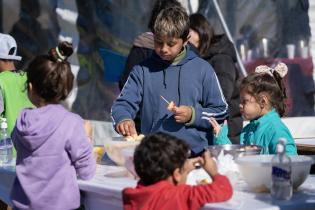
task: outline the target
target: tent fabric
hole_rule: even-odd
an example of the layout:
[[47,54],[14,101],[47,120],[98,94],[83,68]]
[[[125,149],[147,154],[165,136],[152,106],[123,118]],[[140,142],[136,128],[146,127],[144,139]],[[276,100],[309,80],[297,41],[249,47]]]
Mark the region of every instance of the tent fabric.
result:
[[[1,1],[3,14],[1,18],[0,30],[5,33],[9,33],[16,38],[18,46],[18,54],[22,56],[22,62],[18,63],[18,68],[24,68],[35,55],[47,53],[50,47],[55,47],[60,40],[71,40],[75,48],[75,54],[71,57],[72,71],[76,77],[75,86],[72,93],[64,103],[70,109],[85,118],[110,122],[110,108],[119,93],[118,83],[105,80],[106,68],[98,48],[107,48],[126,57],[135,37],[142,32],[147,31],[147,24],[154,1],[146,0],[117,1],[101,0],[83,1],[85,0],[69,1],[64,0],[46,1],[33,0],[27,1],[19,0]],[[238,50],[245,48],[243,59],[245,66],[252,61],[267,62],[271,58],[287,58],[287,44],[295,44],[295,57],[300,58],[305,47],[309,50],[315,50],[315,39],[310,33],[315,30],[315,2],[306,0],[282,0],[272,1],[258,0],[254,1],[248,0],[219,0],[218,2]],[[217,33],[224,32],[213,4],[213,0],[180,0],[189,12],[197,11],[205,15],[213,25]],[[303,106],[304,102],[297,98],[291,98],[300,111],[294,113],[290,116],[298,116],[302,113],[306,113]],[[312,78],[308,76],[308,83],[306,87],[309,99],[314,98],[314,92],[310,91],[315,73],[311,67]],[[309,101],[311,109],[315,106],[313,101]],[[308,66],[314,66],[311,58]],[[288,87],[289,91],[296,92],[295,90]],[[305,72],[302,67],[301,72]]]

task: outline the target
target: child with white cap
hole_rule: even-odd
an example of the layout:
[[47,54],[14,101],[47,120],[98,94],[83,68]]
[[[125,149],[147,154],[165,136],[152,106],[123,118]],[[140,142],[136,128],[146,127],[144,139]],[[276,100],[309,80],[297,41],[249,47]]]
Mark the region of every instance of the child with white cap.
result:
[[23,58],[17,55],[17,45],[15,39],[11,36],[7,34],[0,33],[0,111],[1,115],[7,119],[8,125],[8,131],[10,135],[15,125],[15,122],[20,112],[23,108],[30,107],[34,107],[27,97],[26,84],[26,74],[24,71],[20,71],[16,70],[14,61],[19,61]]
[[[17,71],[15,67],[15,61],[19,61],[23,58],[17,55],[17,45],[15,39],[11,36],[7,34],[0,33],[0,112],[1,116],[7,118],[8,126],[8,130],[10,134],[11,134],[17,118],[21,110],[26,107],[33,107],[27,96],[26,87],[25,89],[26,74],[22,71]],[[2,201],[0,200],[0,209],[6,209],[7,205]],[[14,151],[14,157],[15,155],[15,149]]]

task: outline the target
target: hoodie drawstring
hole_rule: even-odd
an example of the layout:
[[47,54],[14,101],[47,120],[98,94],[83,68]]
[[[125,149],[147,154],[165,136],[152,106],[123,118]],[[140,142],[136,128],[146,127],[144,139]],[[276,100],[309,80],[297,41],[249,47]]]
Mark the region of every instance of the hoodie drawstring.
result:
[[[181,94],[180,90],[181,82],[180,77],[181,79],[181,70],[182,66],[181,65],[179,70],[178,77],[178,94],[179,98],[178,101],[178,105],[182,104],[181,103]],[[166,71],[167,70],[163,69],[163,83],[165,90],[167,86],[166,81]]]
[[164,68],[163,70],[163,83],[165,90],[166,88],[166,73]]
[[180,106],[181,102],[181,98],[180,85],[181,71],[182,66],[180,66],[178,77],[178,94],[179,98],[178,102],[178,106]]

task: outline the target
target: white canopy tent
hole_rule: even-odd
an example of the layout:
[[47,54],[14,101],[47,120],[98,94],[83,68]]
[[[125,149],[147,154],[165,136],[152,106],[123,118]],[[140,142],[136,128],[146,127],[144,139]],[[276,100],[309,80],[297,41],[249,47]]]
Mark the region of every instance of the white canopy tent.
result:
[[[99,121],[103,121],[110,125],[110,107],[119,92],[116,83],[104,81],[104,67],[98,52],[99,48],[109,48],[126,56],[137,34],[147,30],[147,21],[154,1],[147,0],[117,1],[98,0],[88,1],[79,0],[75,1],[58,0],[54,1],[44,0],[40,1],[36,0],[28,1],[12,0],[10,1],[2,1],[1,6],[2,10],[1,29],[3,33],[11,33],[17,40],[19,48],[24,60],[20,68],[24,67],[34,55],[47,52],[50,47],[54,47],[59,40],[71,40],[75,48],[75,55],[71,57],[72,70],[76,77],[76,83],[73,92],[65,103],[73,111],[78,113],[84,118]],[[205,15],[214,26],[216,31],[227,33],[238,49],[239,44],[247,38],[249,42],[253,32],[248,30],[249,34],[241,34],[242,27],[247,24],[253,26],[256,31],[257,47],[261,42],[262,38],[268,38],[275,53],[271,56],[287,57],[280,45],[285,38],[281,29],[284,22],[279,21],[281,14],[279,8],[281,2],[287,5],[290,11],[300,5],[309,4],[309,9],[305,11],[310,22],[297,22],[309,31],[304,34],[307,40],[304,40],[310,51],[310,55],[315,55],[315,38],[309,34],[315,34],[315,2],[304,0],[287,0],[271,1],[257,0],[253,1],[247,0],[237,0],[233,1],[223,0],[180,0],[189,13],[199,12]],[[245,60],[239,56],[240,68],[243,74],[247,74],[241,62]],[[31,25],[26,31],[22,26],[25,22]],[[293,118],[293,122],[297,122],[298,118]],[[307,123],[302,118],[303,126]],[[313,124],[312,118],[308,123]],[[38,13],[34,12],[37,7]],[[296,48],[297,57],[299,52]],[[301,15],[305,15],[302,10]],[[312,70],[314,78],[315,72]]]

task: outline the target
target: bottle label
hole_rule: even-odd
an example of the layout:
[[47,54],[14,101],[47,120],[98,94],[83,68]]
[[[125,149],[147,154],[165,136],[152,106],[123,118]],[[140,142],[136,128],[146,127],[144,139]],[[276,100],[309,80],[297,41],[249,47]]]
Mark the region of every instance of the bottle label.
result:
[[291,178],[291,174],[290,172],[278,167],[274,166],[272,168],[272,176],[277,178],[281,178],[286,180],[290,180]]

